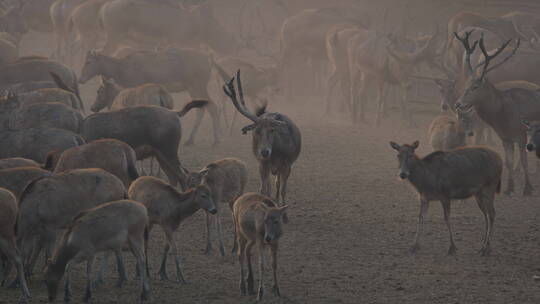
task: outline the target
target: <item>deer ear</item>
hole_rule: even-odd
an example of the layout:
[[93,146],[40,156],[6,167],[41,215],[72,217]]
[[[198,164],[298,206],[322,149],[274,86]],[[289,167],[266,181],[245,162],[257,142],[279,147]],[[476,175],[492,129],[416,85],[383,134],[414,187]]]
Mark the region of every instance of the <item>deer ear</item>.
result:
[[417,140],[412,144],[412,148],[415,149],[417,149],[419,145],[419,141]]
[[527,120],[522,120],[521,122],[529,131],[531,128],[531,126],[529,121]]
[[288,205],[284,205],[284,206],[278,208],[278,209],[280,213],[284,213],[289,207]]
[[401,147],[400,146],[400,145],[392,141],[390,141],[390,146],[394,149],[398,151],[399,151]]
[[199,175],[200,173],[203,177],[206,176],[207,176],[210,171],[209,168],[204,168],[206,169],[201,169],[203,170],[199,171]]

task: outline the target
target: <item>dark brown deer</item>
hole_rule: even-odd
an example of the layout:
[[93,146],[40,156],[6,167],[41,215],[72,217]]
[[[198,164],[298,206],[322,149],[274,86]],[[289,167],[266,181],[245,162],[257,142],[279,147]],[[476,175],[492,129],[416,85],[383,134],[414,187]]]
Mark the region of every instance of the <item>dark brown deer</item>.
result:
[[419,248],[419,238],[422,232],[424,219],[427,213],[430,201],[440,201],[443,208],[445,221],[449,231],[450,243],[448,254],[453,255],[457,250],[453,240],[451,223],[450,222],[451,200],[464,199],[474,196],[485,218],[486,227],[481,254],[487,256],[490,252],[490,237],[492,232],[495,215],[494,202],[495,194],[500,191],[502,168],[502,160],[498,153],[488,148],[482,147],[466,147],[447,152],[436,151],[420,159],[415,153],[420,143],[416,141],[412,144],[400,145],[394,142],[390,142],[391,147],[398,152],[399,171],[398,176],[403,180],[408,179],[420,196],[420,214],[415,238],[411,250],[415,253]]
[[[465,86],[465,90],[456,104],[457,109],[465,112],[474,110],[482,120],[492,128],[502,141],[505,153],[505,163],[508,174],[508,184],[505,193],[510,194],[514,191],[513,166],[514,144],[518,145],[521,165],[524,173],[525,184],[523,192],[524,195],[531,195],[533,189],[529,181],[528,162],[525,148],[526,144],[526,128],[521,124],[521,119],[540,120],[540,96],[534,91],[518,88],[511,89],[504,91],[498,90],[486,77],[488,73],[508,61],[516,52],[520,44],[518,40],[513,50],[502,60],[490,67],[490,62],[500,54],[510,44],[511,40],[505,41],[491,56],[487,52],[482,38],[471,45],[469,41],[470,32],[463,37],[455,34],[456,38],[462,42],[466,52],[465,63],[470,78]],[[484,57],[484,61],[474,67],[471,64],[470,57],[474,52],[478,44]],[[481,68],[480,74],[476,71]]]
[[[265,106],[258,108],[255,114],[251,113],[246,107],[243,94],[240,76],[240,71],[238,71],[236,77],[238,88],[238,95],[234,86],[234,77],[223,87],[224,91],[231,100],[238,111],[253,122],[253,123],[241,129],[244,134],[249,131],[253,131],[252,145],[253,152],[259,163],[259,171],[261,179],[261,193],[269,196],[271,192],[270,175],[271,174],[276,176],[276,200],[280,205],[284,205],[285,201],[287,182],[291,171],[291,167],[298,157],[301,151],[301,133],[297,126],[286,116],[280,113],[267,113]],[[288,221],[286,213],[284,213],[284,222]]]

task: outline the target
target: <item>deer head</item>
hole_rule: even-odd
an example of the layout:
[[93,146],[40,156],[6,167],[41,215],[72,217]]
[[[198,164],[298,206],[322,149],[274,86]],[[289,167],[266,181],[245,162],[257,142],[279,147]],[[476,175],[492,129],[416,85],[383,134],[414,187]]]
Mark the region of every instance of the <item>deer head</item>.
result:
[[[487,74],[500,66],[510,59],[516,52],[520,45],[520,40],[518,39],[514,48],[505,58],[496,64],[490,67],[491,61],[502,53],[510,43],[511,39],[505,42],[490,55],[485,48],[483,34],[479,41],[475,41],[472,46],[470,45],[469,38],[473,30],[465,33],[465,37],[460,37],[457,33],[453,33],[459,41],[463,44],[466,53],[465,60],[465,66],[467,70],[469,78],[465,86],[465,89],[462,95],[456,104],[456,108],[460,108],[464,111],[468,111],[479,101],[489,99],[494,88],[486,78]],[[480,47],[484,59],[474,67],[472,66],[470,57],[474,52],[477,45]]]

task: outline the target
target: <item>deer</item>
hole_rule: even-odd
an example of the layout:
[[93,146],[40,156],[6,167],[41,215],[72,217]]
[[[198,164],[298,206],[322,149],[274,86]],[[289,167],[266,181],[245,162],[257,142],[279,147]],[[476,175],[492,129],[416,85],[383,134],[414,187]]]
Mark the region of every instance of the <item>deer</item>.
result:
[[[245,117],[252,121],[253,123],[242,128],[242,134],[252,131],[252,150],[255,157],[259,163],[259,170],[261,182],[260,192],[265,195],[270,196],[271,191],[270,174],[276,176],[276,200],[279,205],[284,205],[287,191],[287,182],[291,172],[291,167],[301,153],[301,147],[302,137],[299,129],[293,121],[285,115],[280,113],[272,113],[266,112],[266,106],[259,107],[254,114],[246,108],[240,76],[240,70],[237,71],[236,77],[238,88],[238,93],[234,86],[234,77],[227,83],[223,87],[224,92],[229,98],[237,110]],[[289,222],[286,212],[284,215],[284,223]]]
[[[71,298],[70,270],[73,265],[86,261],[86,290],[83,300],[86,304],[92,297],[92,270],[96,253],[112,250],[120,253],[127,243],[131,251],[135,257],[138,269],[146,269],[146,259],[144,247],[148,237],[148,227],[149,219],[147,210],[142,204],[129,200],[118,200],[109,202],[88,210],[81,212],[71,220],[56,250],[52,261],[47,267],[44,277],[47,288],[49,302],[53,302],[57,297],[59,282],[66,273],[65,292],[64,301],[68,302]],[[140,271],[140,302],[146,302],[149,297],[150,288],[148,279],[144,271]]]
[[0,159],[0,170],[21,167],[40,167],[40,164],[34,161],[34,160],[18,157],[13,157],[15,158],[10,158]]
[[540,125],[536,123],[531,124],[528,120],[522,120],[522,123],[525,127],[527,131],[527,135],[528,141],[526,146],[526,150],[530,152],[535,152],[536,157],[540,159]]
[[[279,245],[279,240],[282,234],[282,219],[288,206],[286,205],[279,207],[276,204],[270,197],[256,193],[246,193],[236,200],[233,207],[233,213],[235,221],[236,240],[238,244],[238,257],[240,268],[240,289],[241,295],[246,295],[246,291],[251,295],[255,294],[253,275],[251,260],[253,246],[257,247],[259,262],[259,286],[257,296],[257,301],[261,301],[264,293],[264,248],[269,246],[271,255],[274,285],[273,286],[273,293],[279,297],[281,296],[277,277],[277,253]],[[246,281],[244,267],[244,262],[247,256],[248,269],[247,282],[247,291],[246,288]]]
[[[8,190],[0,187],[0,267],[4,262],[3,259],[6,258],[15,265],[17,272],[17,278],[20,283],[21,295],[18,303],[22,304],[26,303],[31,297],[26,280],[23,265],[23,259],[17,247],[16,240],[16,233],[15,229],[18,209],[16,197]],[[0,268],[0,282],[3,282],[4,276],[9,274],[9,269],[4,269]]]
[[[149,221],[148,233],[152,230],[153,225],[160,225],[164,231],[167,241],[165,247],[159,272],[161,280],[169,280],[166,269],[166,263],[169,250],[172,248],[175,261],[176,271],[176,280],[182,283],[186,283],[180,264],[180,259],[174,237],[174,233],[182,222],[200,209],[204,209],[212,214],[216,214],[217,210],[209,187],[204,185],[199,185],[184,192],[180,192],[169,184],[157,178],[148,176],[144,176],[133,182],[128,191],[128,195],[130,199],[140,202],[148,209]],[[142,272],[146,268],[140,268]],[[145,251],[147,251],[147,243],[146,247]]]
[[78,133],[83,120],[83,115],[77,110],[60,102],[48,102],[44,103],[37,103],[21,107],[13,112],[10,118],[9,125],[10,129],[48,128],[55,128],[70,131],[74,133]]
[[97,93],[96,99],[90,110],[96,113],[106,107],[110,110],[114,110],[141,105],[151,105],[160,106],[170,110],[172,110],[174,106],[174,102],[173,98],[166,88],[163,85],[151,83],[144,84],[133,88],[124,88],[115,82],[114,78],[110,79],[102,76],[102,81]]
[[446,152],[436,151],[422,158],[418,157],[415,151],[419,145],[419,141],[409,144],[400,145],[391,141],[390,146],[398,152],[398,158],[399,168],[398,175],[401,180],[408,180],[419,195],[420,203],[420,211],[416,233],[411,250],[414,254],[420,249],[419,240],[422,232],[430,201],[440,201],[443,208],[445,222],[449,232],[450,246],[448,250],[448,255],[454,255],[457,250],[453,238],[452,227],[450,222],[451,200],[460,199],[466,199],[474,196],[484,216],[485,222],[485,230],[482,247],[479,252],[483,256],[489,255],[491,251],[490,239],[495,218],[495,211],[494,204],[495,194],[500,192],[502,169],[502,159],[498,153],[487,147],[465,147]]
[[135,151],[127,144],[121,141],[114,139],[99,139],[80,146],[70,148],[63,151],[54,151],[50,152],[43,167],[55,173],[63,172],[75,169],[94,168],[100,168],[118,177],[124,184],[127,189],[133,181],[137,179],[139,175],[135,165],[136,159]]
[[[456,108],[464,112],[475,111],[480,118],[491,127],[502,141],[505,154],[505,164],[508,174],[507,186],[504,193],[508,195],[514,193],[513,165],[514,145],[518,145],[521,166],[523,170],[525,183],[523,195],[531,195],[533,188],[530,183],[528,171],[528,162],[526,152],[526,128],[521,124],[521,119],[540,120],[540,101],[536,92],[520,88],[515,88],[504,91],[499,90],[487,79],[487,74],[509,60],[516,52],[520,44],[519,38],[512,51],[504,58],[496,64],[490,67],[491,61],[504,51],[512,40],[508,40],[490,55],[486,49],[482,38],[471,45],[469,38],[471,32],[467,32],[463,37],[455,33],[456,38],[461,41],[466,53],[465,59],[466,69],[470,78],[465,85],[465,89],[456,104]],[[474,52],[477,45],[481,49],[484,60],[473,68],[470,57]]]
[[[213,200],[219,210],[220,203],[227,203],[232,211],[232,207],[235,200],[244,193],[248,178],[247,165],[242,161],[235,158],[226,158],[209,163],[199,171],[192,171],[186,174],[186,183],[188,188],[194,188],[201,184],[209,187],[211,191]],[[223,242],[223,235],[220,217],[220,212],[215,218],[215,226],[217,229],[219,244],[219,251],[223,257],[225,253]],[[212,251],[211,228],[211,222],[210,215],[206,211],[207,245],[204,253],[209,255]],[[236,252],[236,241],[231,252]]]
[[449,151],[459,147],[462,147],[466,145],[466,140],[467,136],[472,136],[473,134],[470,127],[471,122],[468,120],[463,118],[457,119],[453,117],[445,115],[440,115],[433,119],[429,127],[428,136],[430,139],[430,143],[434,151]]
[[[66,228],[72,218],[81,212],[107,202],[124,199],[126,195],[126,190],[122,182],[115,176],[101,169],[77,169],[37,179],[28,184],[19,197],[19,210],[17,223],[18,241],[21,245],[27,273],[31,273],[42,247],[45,248],[46,258],[50,257],[59,231]],[[36,240],[41,246],[35,248]]]
[[38,167],[21,167],[16,167],[12,168],[0,169],[0,187],[11,191],[18,199],[22,193],[27,186],[29,184],[33,181],[40,178],[51,176],[52,174],[51,172]]

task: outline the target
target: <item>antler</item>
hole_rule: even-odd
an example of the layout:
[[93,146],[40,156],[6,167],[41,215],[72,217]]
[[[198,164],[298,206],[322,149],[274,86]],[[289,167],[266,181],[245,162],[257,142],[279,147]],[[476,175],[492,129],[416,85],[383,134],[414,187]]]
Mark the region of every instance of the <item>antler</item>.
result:
[[520,40],[518,37],[516,45],[512,51],[508,56],[498,63],[492,67],[488,68],[490,61],[496,57],[508,46],[512,39],[510,39],[504,43],[497,49],[493,55],[489,55],[485,48],[483,37],[482,34],[479,45],[485,59],[477,66],[479,66],[483,63],[484,67],[480,79],[483,79],[487,73],[503,64],[513,56],[516,52],[520,45]]
[[249,111],[246,107],[244,100],[243,91],[240,76],[240,70],[238,70],[236,76],[238,87],[238,94],[240,98],[240,101],[238,101],[236,91],[234,86],[234,82],[235,78],[233,77],[227,84],[223,85],[223,89],[225,93],[231,100],[236,109],[243,115],[254,122],[258,121],[257,117],[251,113]]
[[466,53],[466,62],[468,71],[470,75],[474,75],[474,70],[471,64],[471,60],[470,57],[474,52],[479,41],[475,41],[471,47],[469,40],[470,36],[474,31],[475,30],[470,30],[472,31],[466,31],[464,37],[460,37],[458,33],[454,32],[455,37],[462,43],[465,49]]

